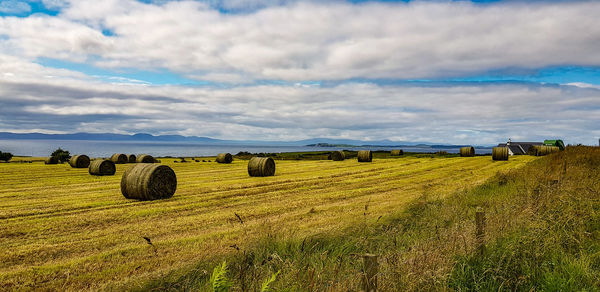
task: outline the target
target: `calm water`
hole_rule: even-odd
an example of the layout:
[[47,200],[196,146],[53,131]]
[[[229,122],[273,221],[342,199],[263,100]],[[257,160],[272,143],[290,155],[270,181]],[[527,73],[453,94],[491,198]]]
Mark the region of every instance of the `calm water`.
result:
[[[213,156],[222,152],[228,152],[234,154],[243,151],[254,153],[266,152],[271,153],[308,151],[326,151],[346,149],[351,150],[363,150],[368,148],[358,147],[343,147],[339,148],[329,147],[287,146],[275,146],[215,145],[194,143],[172,142],[148,142],[126,141],[93,141],[71,140],[0,140],[0,151],[9,152],[15,155],[24,156],[47,156],[59,147],[68,151],[72,154],[84,154],[94,157],[108,157],[115,153],[149,154],[157,157],[166,156],[189,156]],[[451,153],[457,153],[460,149],[456,147],[444,148],[414,147],[401,147],[406,152],[421,152],[430,153],[442,150]],[[476,148],[476,154],[491,153],[491,148]],[[397,149],[397,147],[369,147],[370,150],[386,150]]]

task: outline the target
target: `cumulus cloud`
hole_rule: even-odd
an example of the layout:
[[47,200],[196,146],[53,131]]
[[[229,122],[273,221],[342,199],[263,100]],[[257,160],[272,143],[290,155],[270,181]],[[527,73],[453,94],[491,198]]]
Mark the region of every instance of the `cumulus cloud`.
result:
[[69,1],[67,0],[42,0],[43,5],[48,9],[53,10],[58,10],[63,9],[69,6]]
[[19,14],[26,13],[31,11],[31,9],[30,5],[25,2],[19,1],[5,0],[7,1],[4,1],[0,2],[0,12],[10,14]]
[[[187,75],[201,75],[207,72],[239,72],[253,79],[270,79],[294,81],[311,80],[334,80],[352,78],[390,78],[401,79],[434,78],[475,74],[493,69],[513,67],[536,68],[564,64],[594,66],[600,65],[600,55],[595,52],[600,44],[600,26],[596,25],[600,9],[600,3],[593,1],[575,2],[571,1],[526,3],[514,2],[483,5],[466,2],[431,2],[389,3],[369,2],[358,5],[339,1],[329,2],[257,1],[249,4],[265,7],[247,13],[221,14],[210,2],[182,1],[148,4],[130,0],[114,0],[100,1],[82,0],[73,2],[56,17],[37,17],[33,19],[1,19],[0,33],[10,36],[10,52],[17,54],[22,51],[29,57],[46,57],[73,60],[90,60],[101,67],[165,68]],[[101,34],[102,29],[115,33],[110,38]],[[226,1],[218,5],[242,5],[234,1]]]
[[572,82],[565,85],[568,85],[575,86],[583,88],[593,88],[600,89],[600,85],[596,85],[583,82]]
[[458,143],[492,144],[510,137],[514,139],[541,139],[545,137],[561,137],[570,142],[594,143],[600,134],[596,125],[600,122],[600,90],[575,86],[537,85],[519,83],[485,84],[478,83],[436,84],[409,83],[383,86],[369,83],[348,83],[332,86],[256,85],[228,88],[204,87],[154,86],[131,84],[125,86],[99,82],[62,74],[55,78],[35,80],[19,80],[0,78],[0,102],[4,112],[0,119],[0,130],[15,129],[43,129],[47,132],[97,132],[175,134],[206,136],[227,139],[292,140],[316,137],[347,138],[368,140],[423,141]]
[[[46,132],[96,132],[172,134],[207,136],[226,139],[292,140],[316,137],[347,138],[366,140],[423,141],[454,143],[492,144],[507,138],[536,140],[548,137],[561,137],[570,142],[595,143],[600,133],[600,89],[579,82],[563,85],[516,83],[437,83],[403,82],[386,85],[345,80],[444,78],[512,67],[532,69],[555,65],[600,66],[600,26],[596,25],[600,2],[513,2],[481,5],[464,2],[363,3],[359,5],[343,2],[306,2],[258,0],[244,4],[238,1],[156,1],[150,4],[127,0],[52,2],[62,9],[57,16],[32,15],[26,18],[0,17],[0,122],[0,130],[42,130]],[[156,86],[131,78],[86,75],[75,71],[45,67],[35,63],[41,56],[109,68],[164,69],[189,78],[220,83],[215,86]],[[249,11],[227,14],[219,12],[216,6]]]

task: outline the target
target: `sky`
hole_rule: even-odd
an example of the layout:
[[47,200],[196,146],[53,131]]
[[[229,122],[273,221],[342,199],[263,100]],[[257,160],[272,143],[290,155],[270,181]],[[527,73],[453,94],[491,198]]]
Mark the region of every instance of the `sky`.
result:
[[237,140],[271,140],[288,141],[322,137],[370,141],[379,140],[486,145],[519,140],[537,141],[560,137],[567,143],[597,144],[600,137],[600,51],[600,1],[373,1],[213,0],[206,1],[62,0],[0,0],[0,132],[72,133],[76,132],[175,134]]

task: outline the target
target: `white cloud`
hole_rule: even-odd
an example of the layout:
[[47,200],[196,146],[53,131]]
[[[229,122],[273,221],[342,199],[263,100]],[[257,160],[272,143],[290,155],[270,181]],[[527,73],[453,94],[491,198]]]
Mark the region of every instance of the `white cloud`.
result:
[[24,2],[20,1],[5,0],[0,2],[0,12],[10,14],[19,14],[26,13],[31,11],[31,9],[30,5]]
[[596,85],[582,82],[571,82],[564,85],[578,86],[576,87],[587,88],[593,88],[600,89],[600,85]]
[[[450,143],[492,144],[510,137],[537,140],[549,137],[560,137],[571,143],[595,143],[600,133],[596,126],[600,121],[600,90],[573,86],[517,84],[430,84],[413,83],[383,86],[365,83],[348,83],[331,87],[283,85],[255,85],[227,88],[205,87],[155,86],[132,84],[125,86],[81,78],[76,73],[62,72],[39,71],[40,76],[51,73],[56,78],[0,78],[0,102],[4,110],[0,120],[0,129],[41,129],[45,132],[96,132],[174,134],[206,136],[227,139],[276,140],[292,140],[316,137],[347,138],[366,140],[423,141]],[[36,69],[40,65],[23,66],[24,70]],[[17,75],[25,74],[21,71],[15,71]]]
[[[334,80],[350,78],[432,78],[476,73],[492,69],[513,67],[534,68],[556,65],[600,66],[600,26],[596,25],[600,7],[599,2],[519,3],[514,2],[480,5],[461,2],[369,3],[355,5],[343,2],[276,3],[272,7],[268,0],[247,4],[265,8],[237,14],[223,14],[214,9],[214,3],[182,1],[152,5],[129,0],[81,1],[66,4],[58,16],[0,17],[0,103],[4,111],[0,118],[0,129],[39,130],[45,132],[96,132],[174,134],[194,135],[228,139],[287,140],[322,137],[374,140],[384,139],[457,143],[492,144],[510,137],[536,140],[547,137],[562,137],[568,142],[595,143],[600,133],[600,90],[583,83],[556,85],[462,83],[434,84],[409,83],[383,86],[366,83],[343,83],[333,86],[323,86],[306,80]],[[167,69],[191,78],[227,84],[222,87],[153,86],[138,80],[119,77],[91,76],[69,70],[49,68],[35,63],[40,56],[109,67]],[[258,85],[255,80],[285,80],[287,85]],[[114,36],[103,35],[103,28],[112,31]],[[234,0],[217,5],[239,5]]]
[[63,9],[69,6],[69,2],[71,1],[65,0],[42,0],[43,5],[48,9],[53,10],[58,10]]
[[[165,68],[187,75],[198,75],[217,72],[238,72],[253,79],[280,79],[292,81],[358,78],[430,78],[476,74],[491,69],[514,67],[535,68],[556,65],[600,66],[600,55],[596,53],[600,40],[600,26],[596,25],[600,9],[600,3],[595,1],[549,3],[545,2],[528,3],[514,2],[483,5],[461,2],[366,3],[359,5],[342,2],[303,2],[257,1],[246,5],[276,5],[242,14],[221,14],[208,3],[189,1],[168,2],[155,5],[128,0],[89,1],[74,1],[56,17],[37,17],[33,19],[15,19],[5,18],[0,21],[0,33],[10,36],[9,44],[3,52],[30,57],[49,57],[74,61],[93,60],[96,65],[110,67]],[[101,35],[102,28],[115,32],[113,38]],[[218,4],[237,6],[236,1],[226,1]]]
[[255,81],[251,76],[235,73],[219,73],[215,72],[213,73],[209,73],[202,75],[189,75],[188,77],[192,79],[204,81],[210,81],[219,83],[230,84],[247,84],[251,83]]

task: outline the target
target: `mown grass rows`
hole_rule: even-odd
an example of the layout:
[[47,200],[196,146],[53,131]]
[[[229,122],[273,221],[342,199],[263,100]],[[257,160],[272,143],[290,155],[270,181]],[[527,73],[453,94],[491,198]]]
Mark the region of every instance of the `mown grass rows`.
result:
[[[522,168],[507,169],[498,173],[481,185],[445,197],[428,190],[380,220],[377,212],[366,211],[359,222],[346,228],[302,236],[265,228],[260,240],[228,255],[204,260],[191,268],[170,274],[141,286],[138,290],[207,290],[210,286],[208,272],[226,259],[229,269],[226,275],[233,283],[233,291],[252,291],[260,287],[262,281],[279,271],[277,279],[272,286],[277,291],[359,291],[362,266],[361,254],[374,253],[379,255],[379,291],[598,291],[600,287],[600,147],[569,147],[564,151],[536,160]],[[474,214],[477,207],[482,207],[486,213],[485,252],[481,255],[476,252]]]
[[[128,287],[185,267],[207,258],[233,252],[231,245],[242,246],[262,237],[265,226],[282,232],[291,230],[299,236],[340,228],[354,224],[364,211],[366,204],[372,216],[383,216],[426,192],[433,192],[442,196],[480,183],[499,171],[519,167],[535,158],[519,157],[508,162],[493,163],[488,157],[435,159],[410,157],[403,159],[376,159],[373,163],[359,164],[352,160],[342,162],[322,161],[277,161],[276,177],[251,178],[246,174],[245,161],[235,161],[231,166],[212,163],[177,163],[163,158],[163,163],[172,166],[178,177],[178,190],[171,200],[144,202],[126,200],[120,193],[119,183],[121,174],[128,165],[119,165],[115,177],[92,177],[84,170],[71,169],[64,165],[49,166],[38,163],[28,164],[4,164],[0,166],[0,217],[3,221],[0,231],[0,248],[8,251],[0,256],[0,288],[33,287],[45,289],[69,288],[74,289],[97,289],[103,287]],[[244,222],[240,223],[233,213],[239,214]],[[143,236],[152,239],[152,245],[147,244]]]

